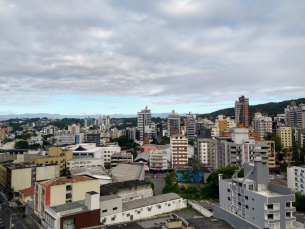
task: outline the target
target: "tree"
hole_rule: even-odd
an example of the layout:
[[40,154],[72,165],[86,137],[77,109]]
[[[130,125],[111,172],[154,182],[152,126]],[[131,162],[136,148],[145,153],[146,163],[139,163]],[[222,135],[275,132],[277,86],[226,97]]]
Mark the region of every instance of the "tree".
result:
[[189,160],[188,165],[191,167],[197,178],[197,182],[199,182],[199,178],[200,170],[201,172],[204,168],[205,167],[203,163],[200,162],[197,158],[193,157],[192,160]]
[[15,192],[14,187],[11,187],[8,191],[8,196],[9,200],[13,199],[14,195]]
[[166,186],[167,185],[173,185],[177,186],[178,182],[178,177],[175,171],[172,172],[165,177]]
[[28,149],[29,147],[28,142],[23,140],[21,141],[17,141],[14,146],[14,148],[19,149]]
[[275,150],[278,155],[281,151],[282,151],[283,147],[280,136],[279,136],[274,133],[270,132],[266,132],[264,138],[266,140],[270,141],[274,141],[275,143]]
[[299,191],[297,192],[295,192],[295,202],[293,202],[293,206],[297,209],[295,210],[303,212],[305,211],[305,195]]
[[60,176],[63,177],[67,177],[69,180],[72,176],[71,173],[68,167],[65,168],[61,170],[63,171],[60,172]]
[[190,140],[189,142],[188,140],[188,144],[194,146],[194,140]]
[[51,143],[47,141],[43,140],[43,146],[51,145]]
[[[219,184],[218,175],[221,174],[223,175],[223,179],[228,179],[232,177],[236,170],[240,169],[239,168],[237,165],[228,165],[228,166],[218,169],[209,176],[207,180],[207,184],[201,188],[201,191],[203,198],[219,198]],[[244,172],[243,169],[239,172],[238,177],[242,177],[244,176]]]
[[158,144],[163,145],[170,144],[170,138],[166,136],[163,136],[161,142]]
[[141,146],[139,144],[134,142],[132,145],[132,149],[133,159],[134,161],[138,155],[137,151],[139,150],[139,146]]
[[152,138],[154,139],[149,143],[158,145],[159,143],[157,139],[156,138]]
[[298,146],[297,142],[293,142],[292,149],[292,160],[297,164],[299,163],[299,159],[300,155],[298,150]]
[[300,158],[299,159],[301,164],[304,164],[305,162],[305,143],[303,143],[303,146],[300,151]]

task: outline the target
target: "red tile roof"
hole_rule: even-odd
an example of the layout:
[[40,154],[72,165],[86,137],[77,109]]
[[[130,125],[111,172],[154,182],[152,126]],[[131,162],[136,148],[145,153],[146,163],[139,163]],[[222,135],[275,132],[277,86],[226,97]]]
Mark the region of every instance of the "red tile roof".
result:
[[32,186],[32,187],[25,189],[19,191],[21,192],[25,195],[23,196],[29,196],[34,195],[34,187],[36,186]]

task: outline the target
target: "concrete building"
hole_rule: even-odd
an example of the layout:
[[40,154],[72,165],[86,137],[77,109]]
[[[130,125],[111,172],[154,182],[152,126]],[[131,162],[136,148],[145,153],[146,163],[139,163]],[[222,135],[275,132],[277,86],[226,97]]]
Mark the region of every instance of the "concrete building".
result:
[[301,128],[305,128],[305,105],[300,103],[298,107],[294,101],[290,103],[292,104],[286,107],[288,108],[285,108],[285,119],[286,125],[287,125],[293,128],[296,127]]
[[295,191],[299,191],[303,193],[304,195],[305,191],[305,172],[304,174],[305,169],[305,165],[300,165],[302,166],[296,166],[288,167],[287,170],[287,182],[288,188],[289,188]]
[[35,184],[35,181],[37,181],[54,178],[59,177],[59,166],[54,164],[55,165],[49,164],[45,165],[38,165],[27,163],[6,163],[0,165],[0,182],[2,186],[8,189],[13,188],[15,192],[20,192],[18,191],[29,188]]
[[116,167],[118,164],[123,163],[129,162],[133,162],[133,155],[130,153],[125,153],[121,152],[119,153],[115,153],[111,155],[111,167]]
[[94,121],[93,118],[87,117],[89,118],[85,118],[84,120],[84,124],[83,124],[85,128],[92,126]]
[[100,189],[100,184],[99,180],[89,176],[74,176],[69,179],[66,177],[60,177],[55,179],[51,179],[37,182],[35,184],[35,199],[34,206],[35,204],[34,213],[40,218],[44,218],[45,214],[46,206],[50,207],[60,205],[71,202],[79,201],[85,199],[85,192],[96,191],[99,195]]
[[71,124],[73,125],[68,125],[68,130],[69,134],[76,135],[74,134],[79,134],[80,132],[80,126],[75,124]]
[[100,146],[100,133],[87,133],[86,140],[87,143],[95,143],[97,147]]
[[22,189],[24,190],[19,190],[19,197],[18,199],[19,201],[22,205],[23,206],[28,203],[34,201],[34,186],[29,187],[31,188]]
[[260,144],[264,144],[268,146],[268,164],[269,168],[276,168],[276,160],[275,160],[276,158],[275,143],[274,141],[266,141],[262,140],[260,141],[256,141],[256,143]]
[[[295,220],[293,213],[295,210],[291,203],[295,201],[295,195],[291,193],[291,189],[271,183],[269,179],[269,170],[268,166],[263,164],[261,160],[255,160],[254,163],[245,163],[232,177],[232,179],[222,179],[221,173],[219,176],[219,195],[220,203],[213,206],[213,211],[214,217],[224,219],[237,228],[268,228],[277,229],[294,228]],[[243,167],[245,176],[246,177],[240,178],[236,177],[238,173]]]
[[136,139],[136,135],[137,129],[136,127],[132,128],[128,127],[126,129],[122,130],[122,135],[127,137],[129,139],[135,141]]
[[[223,131],[225,131],[231,128],[237,127],[236,126],[235,120],[230,118],[231,117],[226,117],[223,115],[218,115],[213,124],[211,121],[210,122],[212,123],[211,132],[211,136],[213,137],[217,136],[221,136]],[[205,127],[202,129],[204,130],[207,128]],[[208,136],[205,137],[208,138]],[[198,134],[199,136],[199,133]]]
[[203,164],[207,167],[214,168],[215,164],[215,159],[214,152],[215,154],[214,144],[214,140],[212,139],[203,138],[199,135],[198,137],[197,135],[194,141],[194,145],[195,157]]
[[242,94],[242,96],[238,98],[240,99],[237,101],[235,101],[235,117],[236,127],[239,127],[239,124],[241,124],[246,128],[250,126],[249,115],[250,115],[249,106],[249,98],[245,98]]
[[75,168],[80,168],[85,167],[83,168],[90,167],[95,167],[100,166],[98,167],[104,166],[104,162],[103,158],[73,158],[69,160],[68,160],[66,164],[66,167],[70,169]]
[[[156,149],[151,151],[150,156],[150,169],[153,170],[160,171],[164,171],[168,169],[168,164],[167,160],[168,156],[168,151],[162,148],[164,147],[161,146]],[[166,149],[170,149],[169,147]]]
[[244,163],[249,162],[253,162],[255,158],[262,159],[263,164],[268,164],[268,146],[265,144],[260,144],[256,143],[254,137],[249,137],[249,130],[246,128],[233,128],[232,131],[231,136],[223,136],[215,137],[215,168],[225,167],[230,164],[242,165]]
[[81,176],[86,175],[98,179],[100,183],[100,185],[108,184],[113,182],[113,179],[111,173],[103,167],[99,166],[95,166],[97,167],[85,167],[75,168],[75,167],[70,169],[70,172],[72,176]]
[[188,162],[188,139],[183,135],[178,134],[176,135],[171,136],[170,141],[170,148],[171,162],[172,168],[178,167],[187,166]]
[[145,127],[147,126],[151,126],[152,122],[151,121],[151,110],[148,109],[146,105],[145,109],[140,112],[137,113],[137,129],[139,132],[139,139],[137,140],[144,141],[145,135]]
[[33,161],[34,164],[50,164],[48,163],[58,164],[59,166],[60,171],[66,168],[66,162],[71,159],[72,159],[72,150],[69,150],[65,148],[55,147],[57,148],[54,147],[50,148],[45,152],[45,156],[42,156],[34,158]]
[[272,132],[272,119],[271,117],[263,116],[260,112],[256,112],[254,117],[252,121],[252,127],[253,127],[255,132],[258,132],[259,136],[261,140],[265,140],[264,139],[266,132]]
[[153,195],[153,191],[150,184],[146,184],[145,181],[133,180],[129,180],[131,181],[125,181],[121,182],[111,183],[103,185],[100,186],[100,196],[116,195],[122,198],[122,202],[128,202],[134,200],[141,199],[154,196]]
[[5,151],[6,152],[0,154],[0,162],[14,160],[12,161],[25,162],[30,162],[32,163],[34,158],[42,155],[44,153],[39,151],[36,152],[36,151],[32,153],[30,150],[26,149],[9,149]]
[[180,134],[180,117],[178,113],[177,115],[173,109],[172,114],[168,115],[167,123],[167,127],[168,137],[172,137],[171,136],[176,134]]
[[190,111],[189,114],[186,114],[186,134],[189,141],[192,140],[194,140],[196,131],[196,115],[191,113]]
[[149,164],[149,162],[150,154],[146,152],[142,152],[144,153],[138,154],[138,155],[134,160],[134,162],[141,163],[145,164],[145,165]]
[[277,131],[277,135],[279,135],[281,139],[281,142],[284,148],[288,148],[292,147],[292,134],[291,127],[287,126],[281,126],[279,127],[278,127]]
[[45,218],[40,220],[43,226],[48,229],[74,229],[85,228],[95,226],[99,226],[100,222],[99,194],[93,191],[89,192],[86,192],[85,197],[85,202],[72,202],[50,207],[46,205],[45,208]]
[[114,182],[119,182],[133,180],[144,180],[145,176],[145,165],[138,163],[130,163],[122,164],[123,163],[119,164],[115,167],[111,169],[112,178],[114,179]]
[[54,136],[55,144],[58,146],[62,145],[66,145],[75,144],[75,135],[71,134],[69,135],[59,135],[55,137]]
[[181,209],[187,207],[187,201],[182,198],[177,194],[173,193],[166,194],[145,198],[127,202],[123,202],[121,198],[116,195],[102,196],[101,195],[100,200],[101,217],[100,219],[102,224],[107,225],[115,224],[120,223],[127,222],[135,220],[141,220],[166,213]]

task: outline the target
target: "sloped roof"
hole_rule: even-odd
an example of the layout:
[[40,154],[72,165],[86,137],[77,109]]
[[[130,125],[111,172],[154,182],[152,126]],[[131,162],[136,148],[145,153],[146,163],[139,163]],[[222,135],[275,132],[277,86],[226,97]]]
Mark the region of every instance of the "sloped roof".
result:
[[144,153],[138,154],[138,155],[135,159],[134,161],[140,160],[141,159],[147,161],[148,161],[150,154],[146,152],[142,152]]
[[126,164],[120,163],[122,164],[118,164],[116,167],[112,168],[111,172],[112,174],[118,182],[132,180],[137,180],[140,178],[143,168],[144,170],[144,165],[136,164]]
[[21,192],[25,195],[23,196],[29,196],[34,195],[34,187],[36,186],[32,186],[32,187],[21,190],[19,191]]

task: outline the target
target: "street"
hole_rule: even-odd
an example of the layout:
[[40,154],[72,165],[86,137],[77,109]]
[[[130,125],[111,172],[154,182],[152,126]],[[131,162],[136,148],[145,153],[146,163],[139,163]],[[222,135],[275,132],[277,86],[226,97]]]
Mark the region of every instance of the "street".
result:
[[31,228],[22,218],[13,207],[8,207],[5,200],[2,195],[4,193],[0,193],[0,201],[1,205],[0,210],[0,217],[4,223],[7,229],[9,229],[11,214],[12,216],[12,225],[15,225],[11,227],[14,229],[14,228],[21,229],[29,229]]

